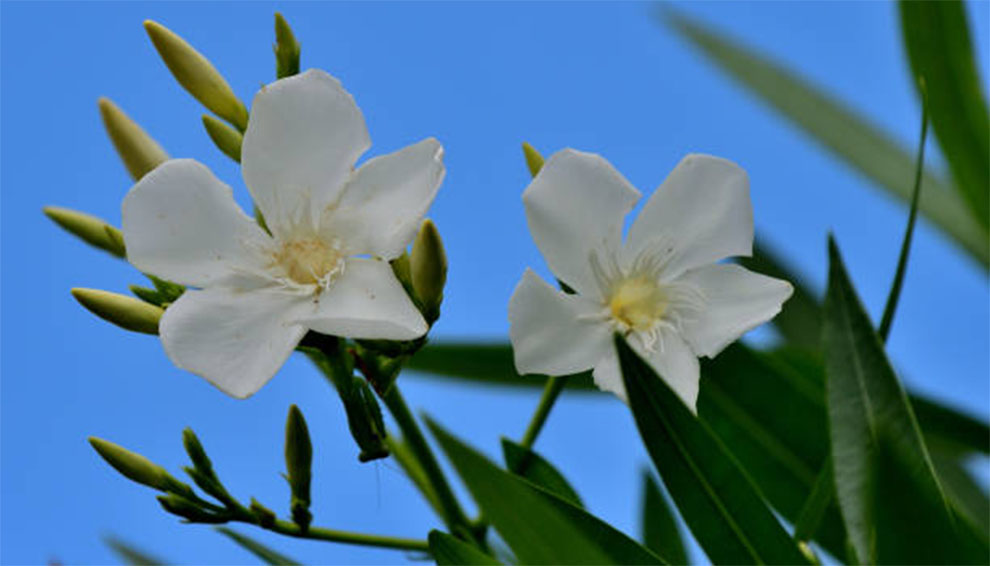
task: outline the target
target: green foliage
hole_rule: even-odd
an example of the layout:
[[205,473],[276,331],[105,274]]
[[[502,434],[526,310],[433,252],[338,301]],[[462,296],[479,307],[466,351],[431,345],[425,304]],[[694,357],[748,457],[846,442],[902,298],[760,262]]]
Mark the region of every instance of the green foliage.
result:
[[106,545],[121,559],[123,563],[129,566],[157,566],[165,564],[164,561],[140,548],[137,547],[114,536],[106,536],[103,540]]
[[448,534],[433,529],[429,534],[428,539],[430,552],[438,566],[465,566],[476,565],[483,566],[501,564],[497,560],[488,555],[481,552],[475,547]]
[[502,441],[503,455],[507,468],[514,473],[541,487],[576,506],[583,508],[584,504],[575,490],[561,473],[549,462],[533,450],[528,449],[504,437]]
[[225,527],[217,527],[216,531],[227,537],[239,546],[251,553],[268,565],[275,566],[296,566],[300,563],[243,534],[237,532]]
[[660,487],[650,472],[646,470],[643,474],[644,479],[641,518],[642,539],[645,546],[659,555],[667,557],[671,564],[688,564],[687,556],[674,513],[661,491]]

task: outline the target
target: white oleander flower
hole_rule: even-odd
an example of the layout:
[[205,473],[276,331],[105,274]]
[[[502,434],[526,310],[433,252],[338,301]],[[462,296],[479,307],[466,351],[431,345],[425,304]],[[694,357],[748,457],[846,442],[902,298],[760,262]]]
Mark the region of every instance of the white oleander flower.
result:
[[747,174],[740,167],[724,159],[702,155],[687,155],[646,203],[623,243],[623,221],[641,194],[601,156],[567,149],[554,154],[523,194],[529,228],[552,273],[576,293],[562,293],[527,268],[509,304],[510,335],[517,370],[523,374],[565,375],[592,369],[595,385],[627,400],[612,338],[618,331],[694,411],[699,388],[699,356],[713,357],[747,331],[775,316],[794,289],[788,282],[753,273],[737,265],[716,262],[728,257],[752,255],[753,224]]
[[444,177],[441,145],[430,138],[391,154],[370,159],[355,171],[354,164],[371,144],[362,113],[337,80],[323,71],[312,70],[265,86],[255,97],[241,153],[243,178],[270,231],[270,235],[236,205],[231,190],[200,163],[185,158],[167,161],[139,180],[123,201],[123,230],[129,261],[143,271],[192,287],[167,308],[159,327],[165,352],[176,365],[201,376],[233,397],[244,398],[256,392],[275,374],[308,330],[353,338],[405,340],[421,337],[428,328],[386,261],[398,257],[411,242]]

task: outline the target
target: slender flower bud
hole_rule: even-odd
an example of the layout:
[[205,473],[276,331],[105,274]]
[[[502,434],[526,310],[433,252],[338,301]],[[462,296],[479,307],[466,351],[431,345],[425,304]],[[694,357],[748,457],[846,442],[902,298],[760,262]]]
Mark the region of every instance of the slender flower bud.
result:
[[216,146],[226,155],[235,161],[239,163],[241,154],[241,147],[243,139],[242,134],[222,121],[208,115],[203,115],[202,120],[205,128],[209,136]]
[[164,310],[141,300],[119,294],[101,290],[80,288],[74,288],[71,292],[78,302],[91,312],[103,319],[127,330],[149,334],[158,334],[158,324]]
[[276,42],[274,48],[276,59],[276,65],[277,77],[279,79],[298,74],[300,67],[300,54],[301,48],[286,20],[285,20],[281,13],[275,12],[275,28]]
[[192,429],[187,427],[183,432],[183,445],[192,462],[196,469],[211,476],[213,475],[212,463],[206,453],[201,443]]
[[543,167],[544,163],[544,159],[540,153],[528,143],[524,141],[522,147],[527,165],[532,176],[535,177]]
[[446,280],[447,270],[447,261],[441,238],[433,222],[425,218],[414,242],[410,259],[410,265],[411,277],[415,293],[421,304],[423,314],[429,323],[435,321],[439,314],[439,308],[443,298],[443,291]]
[[158,52],[178,82],[195,98],[207,108],[242,131],[246,130],[248,119],[248,113],[244,105],[234,94],[228,83],[209,61],[184,40],[172,31],[154,21],[146,20],[144,26]]
[[133,481],[161,491],[168,491],[170,486],[169,475],[166,470],[139,454],[130,451],[114,443],[95,437],[90,437],[89,442],[102,458],[121,474]]
[[365,380],[356,379],[355,400],[360,403],[361,425],[354,428],[352,417],[358,417],[348,412],[348,417],[352,422],[352,432],[357,440],[360,448],[359,461],[366,462],[387,457],[389,453],[386,443],[387,433],[380,408],[369,384]]
[[96,217],[66,208],[48,206],[43,208],[43,212],[51,219],[61,227],[89,244],[122,258],[126,257],[126,251],[123,244],[123,237],[119,230]]
[[228,518],[213,513],[204,509],[193,502],[179,495],[169,494],[171,495],[162,495],[157,498],[162,507],[168,512],[184,518],[189,522],[219,524],[228,522]]
[[162,147],[108,98],[99,98],[98,105],[105,129],[130,175],[135,181],[139,179],[170,157]]
[[291,489],[291,508],[294,521],[303,529],[307,529],[313,516],[308,510],[311,499],[310,495],[312,456],[312,446],[307,425],[302,413],[294,403],[289,410],[286,426],[285,455],[287,473],[286,477]]

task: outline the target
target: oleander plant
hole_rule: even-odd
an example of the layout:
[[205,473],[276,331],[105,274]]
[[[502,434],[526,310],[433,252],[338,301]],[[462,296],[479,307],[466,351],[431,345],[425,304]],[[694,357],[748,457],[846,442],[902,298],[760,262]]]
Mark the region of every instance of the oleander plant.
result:
[[[880,321],[873,321],[850,279],[835,239],[823,236],[830,263],[822,302],[771,251],[755,242],[748,173],[730,159],[688,152],[653,192],[643,195],[604,156],[572,148],[547,148],[547,157],[525,142],[515,167],[529,167],[532,183],[518,188],[530,234],[554,280],[525,270],[506,305],[510,339],[502,344],[431,340],[431,329],[440,317],[448,266],[440,228],[426,216],[445,179],[444,141],[429,137],[388,154],[374,150],[359,100],[331,71],[301,66],[301,45],[280,13],[275,15],[274,77],[245,105],[206,57],[160,22],[144,22],[151,41],[177,82],[208,110],[202,125],[218,149],[238,164],[254,210],[240,208],[229,185],[196,159],[175,159],[108,98],[98,101],[105,129],[134,182],[123,200],[120,228],[77,210],[49,206],[43,212],[69,233],[129,263],[147,283],[129,286],[133,296],[86,288],[71,289],[79,304],[109,323],[158,339],[169,361],[238,400],[256,394],[296,351],[337,391],[354,446],[322,446],[368,463],[391,459],[435,512],[442,528],[424,527],[418,539],[343,530],[346,516],[325,527],[312,501],[314,447],[305,416],[295,404],[286,408],[284,477],[290,494],[281,506],[236,494],[193,430],[180,432],[189,463],[178,474],[109,439],[89,438],[97,454],[119,474],[152,490],[163,510],[196,528],[212,527],[268,564],[295,564],[281,551],[251,537],[253,529],[333,544],[385,547],[403,557],[444,564],[686,564],[692,540],[715,564],[986,564],[990,559],[990,500],[968,463],[990,452],[988,425],[907,390],[884,345],[892,328],[919,213],[986,271],[990,257],[990,146],[987,111],[962,4],[906,2],[899,6],[905,47],[923,108],[916,156],[904,153],[888,137],[778,65],[668,9],[660,18],[705,56],[908,206],[902,245]],[[560,469],[534,449],[561,393],[573,389],[600,390],[625,402],[653,465],[642,478],[641,533],[634,538],[594,515]],[[418,416],[403,398],[401,373],[408,368],[461,379],[544,389],[523,437],[502,440],[503,456],[496,462],[427,415]],[[925,170],[924,153],[929,124],[946,160],[948,179]],[[780,341],[761,349],[738,341],[743,334],[765,323],[774,326]],[[115,539],[113,546],[128,563],[150,563],[144,552]],[[626,217],[643,197],[635,219]]]

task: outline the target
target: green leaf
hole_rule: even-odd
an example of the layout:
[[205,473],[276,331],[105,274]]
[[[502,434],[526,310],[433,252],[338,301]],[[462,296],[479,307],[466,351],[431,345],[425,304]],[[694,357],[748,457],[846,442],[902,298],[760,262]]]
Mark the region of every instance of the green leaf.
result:
[[932,449],[936,443],[941,448],[950,449],[959,454],[975,453],[985,455],[990,454],[990,426],[972,417],[913,393],[910,397],[912,407],[925,435],[926,441]]
[[642,530],[642,539],[646,547],[658,554],[667,557],[672,564],[688,564],[685,548],[679,531],[674,513],[649,469],[644,471],[643,475],[644,481],[641,526]]
[[502,438],[503,453],[507,468],[522,477],[567,501],[579,507],[584,507],[580,497],[560,472],[544,458],[534,451],[526,448],[506,438]]
[[[877,468],[874,456],[878,449],[895,450],[896,457],[914,469],[910,484],[915,488],[912,493],[901,493],[900,498],[936,503],[926,520],[934,534],[942,531],[940,525],[952,522],[944,496],[936,478],[930,458],[906,394],[887,359],[881,342],[847,275],[835,242],[829,238],[830,271],[825,306],[823,341],[827,379],[827,399],[831,447],[837,498],[857,561],[864,563],[875,563],[875,538],[879,522],[888,517],[875,515],[873,495]],[[912,536],[909,529],[900,533],[904,536]],[[893,528],[897,526],[884,523],[883,528]]]
[[662,378],[629,347],[623,338],[616,336],[615,343],[630,405],[642,439],[683,518],[712,561],[717,564],[766,563],[801,564],[807,561],[767,507],[760,495],[710,428],[698,420]]
[[266,564],[274,566],[276,565],[291,566],[300,564],[293,560],[263,544],[247,536],[225,527],[217,527],[216,531],[224,535],[229,538],[234,542],[260,559]]
[[105,536],[103,541],[123,562],[129,566],[156,566],[165,564],[165,562],[138,548],[114,536]]
[[438,566],[487,565],[496,565],[501,564],[496,559],[481,552],[477,548],[446,533],[436,530],[429,532],[428,540],[430,552]]
[[963,460],[956,454],[932,445],[931,454],[937,475],[954,510],[972,524],[979,532],[990,533],[990,499],[984,489],[970,471],[965,468]]
[[664,562],[628,537],[594,516],[549,492],[496,466],[480,454],[453,436],[431,420],[426,419],[428,426],[486,517],[498,531],[522,564],[660,564]]
[[927,92],[933,128],[960,193],[968,205],[975,220],[986,230],[990,221],[990,118],[984,98],[964,7],[960,1],[924,2],[901,2],[899,4],[904,41],[913,74],[925,83],[919,87]]
[[[465,378],[473,381],[504,386],[522,386],[543,388],[547,380],[546,376],[529,375],[521,376],[516,373],[510,344],[504,343],[482,343],[453,342],[439,345],[429,345],[418,352],[409,360],[405,368],[426,372],[434,376]],[[588,390],[595,389],[588,371],[569,378],[566,386]]]
[[[904,202],[909,200],[913,185],[914,159],[883,132],[829,96],[817,90],[795,74],[738,43],[668,9],[665,19],[673,28],[725,71],[855,169]],[[990,245],[985,228],[975,221],[959,195],[945,183],[929,172],[924,177],[925,193],[919,205],[922,213],[938,227],[961,245],[985,267],[990,261]]]

